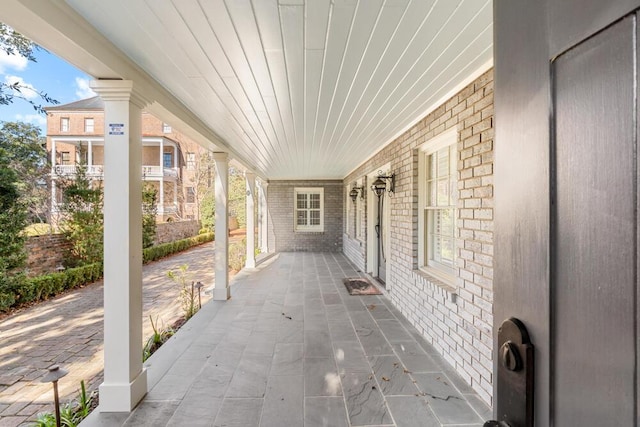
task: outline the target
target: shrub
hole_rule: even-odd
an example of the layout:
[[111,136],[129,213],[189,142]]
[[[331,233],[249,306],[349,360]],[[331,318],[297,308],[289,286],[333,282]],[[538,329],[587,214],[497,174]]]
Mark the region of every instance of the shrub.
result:
[[184,319],[189,320],[200,309],[196,304],[196,293],[193,280],[189,285],[190,274],[188,272],[188,265],[184,264],[179,267],[180,268],[176,271],[171,270],[167,272],[167,275],[172,281],[180,286],[180,291],[179,298],[184,314]]
[[[76,288],[94,282],[103,276],[103,266],[102,261],[68,269],[62,272],[52,273],[31,278],[27,278],[22,275],[7,276],[0,274],[0,312],[8,311],[11,307],[35,301],[45,300],[64,291]],[[214,233],[207,233],[185,239],[148,248],[143,250],[143,262],[147,263],[161,258],[213,240]]]
[[240,271],[244,267],[246,259],[246,240],[243,239],[242,242],[233,243],[229,247],[229,267],[236,271]]
[[184,250],[214,240],[214,233],[204,233],[196,236],[151,247],[143,250],[143,262],[147,263]]

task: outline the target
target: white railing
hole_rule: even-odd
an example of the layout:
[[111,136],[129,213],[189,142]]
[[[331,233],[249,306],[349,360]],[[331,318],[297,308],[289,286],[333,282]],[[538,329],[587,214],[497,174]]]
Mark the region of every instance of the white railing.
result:
[[[104,173],[103,165],[80,166],[76,165],[55,165],[53,169],[54,174],[58,176],[72,176],[77,174],[79,168],[81,167],[85,168],[85,174],[88,176],[102,177]],[[173,178],[178,178],[178,170],[175,168],[165,168],[158,166],[142,166],[142,173],[144,178],[158,178],[162,177]]]
[[79,168],[84,167],[86,176],[103,176],[103,166],[101,165],[82,166],[74,165],[55,165],[54,170],[55,174],[61,176],[69,176],[77,174]]

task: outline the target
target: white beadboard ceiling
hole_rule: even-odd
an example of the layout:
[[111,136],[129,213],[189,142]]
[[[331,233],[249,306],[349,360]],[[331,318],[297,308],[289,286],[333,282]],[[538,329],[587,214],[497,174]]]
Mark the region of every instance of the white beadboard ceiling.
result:
[[492,58],[492,0],[108,0],[65,0],[69,5],[125,54],[185,105],[216,134],[244,158],[252,162],[257,172],[270,179],[342,178],[419,118]]

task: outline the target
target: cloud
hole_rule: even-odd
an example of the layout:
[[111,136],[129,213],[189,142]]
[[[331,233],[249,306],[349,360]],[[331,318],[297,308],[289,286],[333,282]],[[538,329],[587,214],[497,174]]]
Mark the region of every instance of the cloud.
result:
[[83,99],[92,97],[97,95],[89,86],[89,80],[79,77],[75,77],[75,81],[77,88],[75,93],[78,99]]
[[0,52],[0,74],[4,73],[9,69],[18,71],[22,71],[27,67],[28,61],[27,59],[19,55],[9,55],[3,52]]
[[13,85],[17,82],[20,87],[20,92],[14,90],[14,95],[22,97],[26,99],[33,99],[39,96],[38,92],[32,84],[26,83],[22,77],[11,75],[5,75],[4,80],[5,84],[9,85]]
[[46,119],[47,118],[42,115],[34,114],[25,114],[27,115],[20,114],[16,114],[15,117],[17,121],[23,121],[21,122],[31,123],[41,127],[46,127]]

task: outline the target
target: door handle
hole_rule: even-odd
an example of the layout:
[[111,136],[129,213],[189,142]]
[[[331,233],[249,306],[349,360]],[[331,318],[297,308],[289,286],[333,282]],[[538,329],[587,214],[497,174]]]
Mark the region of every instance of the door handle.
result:
[[521,321],[515,318],[509,318],[503,322],[498,331],[498,344],[499,348],[498,355],[496,413],[499,419],[485,422],[484,427],[533,427],[534,371],[534,347],[530,340],[527,329]]

